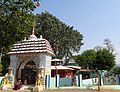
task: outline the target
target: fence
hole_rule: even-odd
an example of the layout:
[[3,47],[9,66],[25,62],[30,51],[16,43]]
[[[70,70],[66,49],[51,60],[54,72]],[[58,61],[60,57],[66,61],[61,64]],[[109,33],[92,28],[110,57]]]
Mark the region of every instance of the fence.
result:
[[[73,86],[73,85],[77,87],[88,86],[92,86],[97,85],[98,81],[98,78],[92,78],[86,79],[82,79],[82,74],[72,77],[68,77],[62,78],[61,79],[59,75],[56,75],[56,77],[51,77],[50,75],[46,75],[45,80],[45,88],[48,89],[59,88],[60,87]],[[114,85],[112,84],[116,85],[120,85],[120,74],[114,75],[109,75],[109,76],[105,74],[104,75],[102,71],[101,73],[101,77],[100,75],[101,81],[102,84],[103,82],[103,85]],[[5,76],[1,76],[0,79],[0,84],[1,82],[4,77]]]
[[[50,85],[49,83],[50,86],[46,88],[56,88],[70,86],[82,87],[86,86],[84,87],[90,86],[94,86],[98,84],[98,78],[96,77],[97,78],[82,79],[82,74],[81,74],[79,75],[78,75],[74,77],[70,77],[60,78],[60,76],[58,75],[55,77],[54,78],[52,77],[48,78],[50,79]],[[120,85],[120,74],[116,75],[111,75],[106,77],[104,72],[101,72],[100,81],[101,86],[106,85]],[[73,81],[74,78],[74,83]]]
[[[98,81],[98,79],[97,78],[93,78],[87,79],[82,80],[82,75],[79,75],[74,77],[75,81],[74,82],[74,86],[73,83],[73,77],[69,77],[61,78],[60,77],[58,74],[56,77],[49,77],[49,79],[46,79],[47,81],[46,81],[46,86],[47,89],[51,89],[56,88],[70,86],[68,87],[73,86],[79,87],[86,86],[92,86],[97,85]],[[49,86],[47,86],[47,85],[51,85]],[[48,78],[47,76],[46,78]],[[48,83],[47,80],[48,81],[49,81]]]

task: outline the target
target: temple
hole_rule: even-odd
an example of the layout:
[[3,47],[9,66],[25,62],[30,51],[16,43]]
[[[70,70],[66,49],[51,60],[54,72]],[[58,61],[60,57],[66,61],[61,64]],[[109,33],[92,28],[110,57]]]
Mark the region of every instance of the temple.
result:
[[10,62],[9,69],[11,69],[12,70],[15,77],[15,79],[21,78],[19,79],[21,79],[23,84],[35,84],[36,77],[39,73],[40,74],[43,76],[47,75],[51,75],[51,62],[50,62],[52,58],[52,56],[55,56],[55,54],[54,54],[50,44],[48,41],[41,36],[39,37],[41,38],[37,38],[34,34],[34,28],[32,33],[33,34],[29,36],[27,40],[26,38],[20,42],[17,43],[13,45],[13,46],[10,52],[9,51],[10,58]]

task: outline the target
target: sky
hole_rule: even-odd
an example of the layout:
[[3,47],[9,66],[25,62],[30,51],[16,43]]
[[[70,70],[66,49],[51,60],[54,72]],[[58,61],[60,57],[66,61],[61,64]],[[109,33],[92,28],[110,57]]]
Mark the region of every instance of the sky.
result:
[[81,48],[80,52],[84,51],[85,50],[94,48],[96,46],[101,45],[99,46],[104,46],[103,43],[104,43],[104,39],[108,38],[111,42],[112,43],[115,50],[116,56],[116,63],[119,64],[120,64],[120,48],[119,50],[120,44],[120,0],[41,0],[40,3],[40,7],[39,7],[33,12],[36,14],[47,11],[48,12],[55,16],[60,20],[67,24],[68,25],[72,26],[77,30],[84,36],[83,40],[84,44]]

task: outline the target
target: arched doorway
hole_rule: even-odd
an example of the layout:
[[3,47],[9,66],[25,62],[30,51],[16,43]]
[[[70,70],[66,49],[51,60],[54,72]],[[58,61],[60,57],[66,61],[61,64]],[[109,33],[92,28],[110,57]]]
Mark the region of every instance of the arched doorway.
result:
[[23,84],[35,84],[36,76],[36,71],[37,73],[36,68],[36,67],[35,63],[31,60],[32,61],[28,61],[24,68],[24,69],[21,70],[21,79]]

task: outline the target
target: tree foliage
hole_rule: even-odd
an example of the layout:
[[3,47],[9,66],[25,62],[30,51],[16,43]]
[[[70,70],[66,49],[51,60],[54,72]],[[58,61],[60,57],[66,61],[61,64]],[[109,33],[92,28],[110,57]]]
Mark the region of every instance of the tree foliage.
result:
[[92,63],[93,67],[92,65],[93,69],[98,70],[108,70],[112,69],[115,65],[115,55],[110,52],[108,52],[110,51],[104,48],[101,49],[96,52],[96,59],[93,63],[93,65]]
[[33,11],[36,7],[36,6],[33,1],[34,0],[0,0],[0,12],[6,14],[10,14],[15,12],[19,10],[20,11],[24,12],[25,13],[29,13]]
[[79,62],[80,66],[82,63],[82,66],[80,67],[87,68],[88,65],[89,67],[89,68],[97,71],[98,70],[109,70],[115,66],[115,55],[110,52],[108,52],[110,51],[104,48],[100,48],[102,49],[96,50],[93,49],[84,51],[81,55],[76,56],[76,61]]
[[120,74],[120,66],[117,66],[113,68],[112,72],[116,74]]
[[80,48],[83,43],[82,44],[83,36],[78,31],[73,29],[73,27],[71,27],[62,22],[54,16],[51,14],[47,12],[44,12],[44,13],[36,15],[36,30],[38,37],[40,33],[42,36],[43,34],[43,37],[50,41],[50,42],[55,53],[57,57],[62,58],[62,57],[66,57],[66,58],[71,56],[73,52],[79,52]]
[[92,64],[96,58],[96,51],[94,49],[90,49],[90,50],[83,51],[83,53],[75,57],[75,59],[79,64],[82,68],[89,68],[90,69]]

